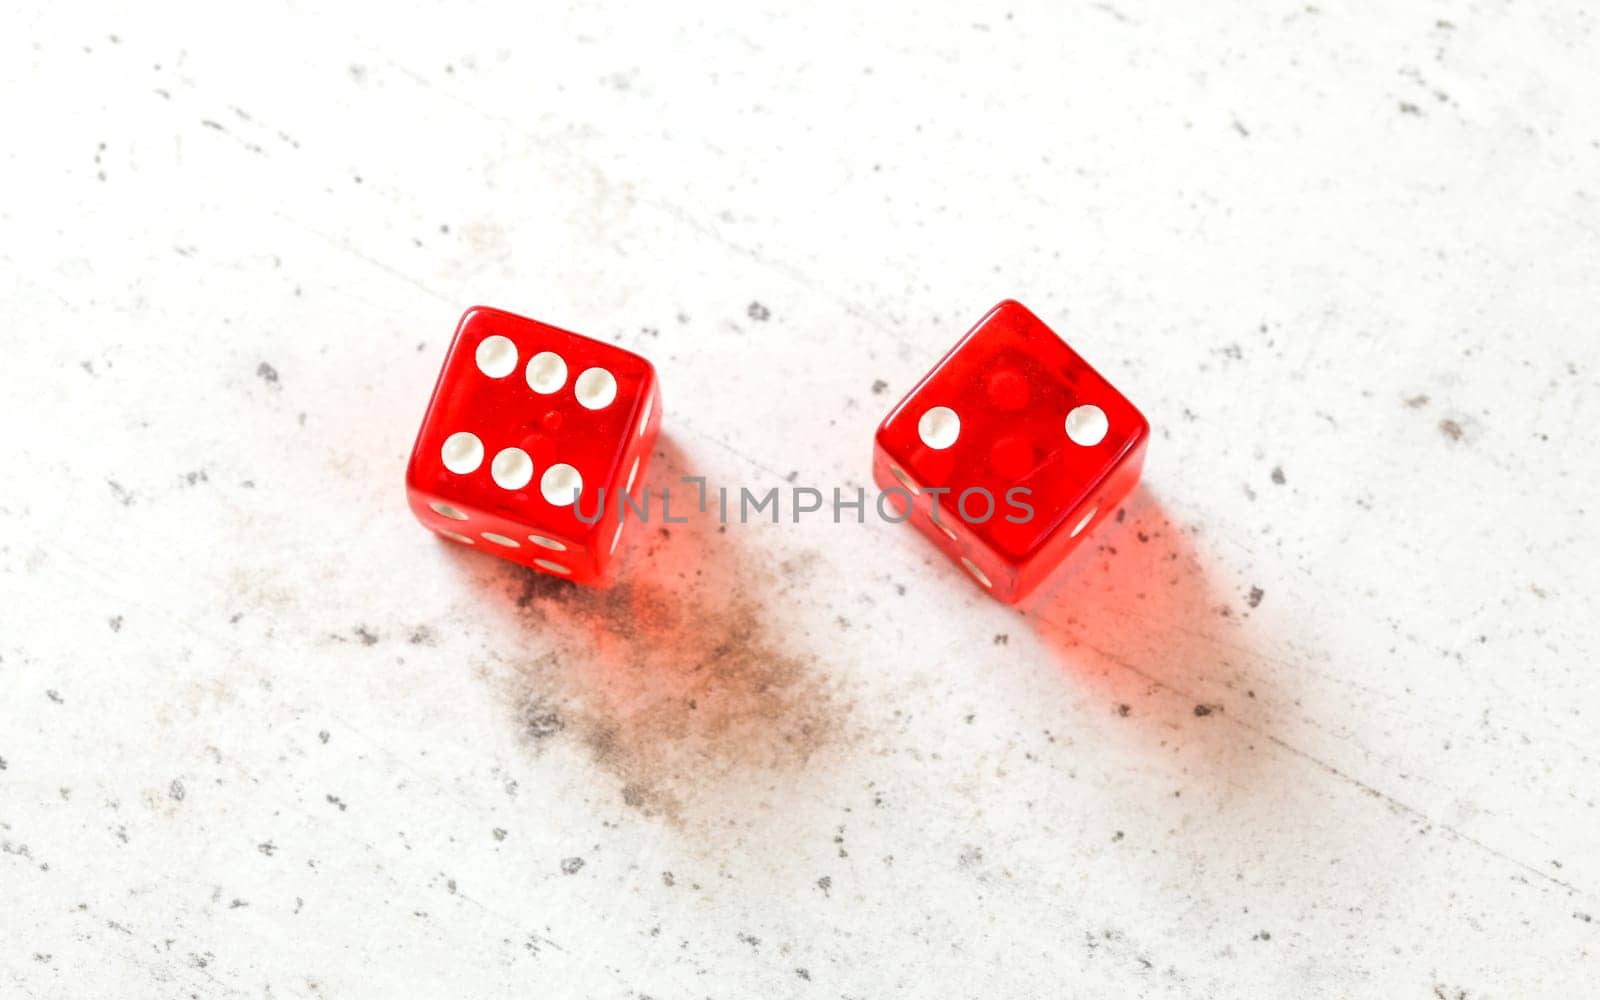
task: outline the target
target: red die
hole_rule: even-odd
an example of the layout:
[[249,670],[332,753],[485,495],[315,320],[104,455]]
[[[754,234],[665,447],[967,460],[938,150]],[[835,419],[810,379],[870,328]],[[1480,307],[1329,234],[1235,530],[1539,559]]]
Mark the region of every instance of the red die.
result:
[[1014,604],[1025,597],[1065,558],[1096,519],[1112,512],[1138,481],[1149,435],[1148,422],[1135,407],[1024,306],[1009,300],[993,308],[893,409],[875,434],[874,477],[881,488],[910,494],[909,520],[1001,601]]
[[480,546],[502,557],[583,583],[602,579],[620,539],[624,523],[623,494],[630,494],[635,511],[643,509],[638,490],[660,425],[661,409],[656,373],[650,362],[626,350],[499,310],[475,306],[462,315],[406,469],[410,507],[425,526],[460,543]]

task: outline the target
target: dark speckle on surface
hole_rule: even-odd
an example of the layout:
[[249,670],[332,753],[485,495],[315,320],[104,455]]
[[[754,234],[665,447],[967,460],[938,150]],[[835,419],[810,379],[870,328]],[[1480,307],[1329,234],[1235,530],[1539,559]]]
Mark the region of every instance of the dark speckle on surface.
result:
[[1275,484],[1282,485],[1286,483],[1286,477],[1281,466],[1275,466],[1271,472],[1271,481]]
[[543,698],[534,698],[523,709],[523,732],[532,740],[543,740],[555,735],[563,730],[565,725],[558,707]]
[[1194,706],[1193,713],[1196,717],[1203,717],[1210,716],[1215,710],[1214,706],[1201,703]]
[[1464,433],[1462,425],[1454,419],[1447,418],[1441,420],[1438,425],[1439,432],[1449,440],[1455,442],[1462,440]]
[[264,361],[258,364],[256,371],[257,376],[270,385],[276,386],[279,382],[279,374],[275,367],[267,362]]
[[1264,590],[1258,586],[1252,586],[1247,597],[1247,604],[1253,609],[1259,607],[1264,596]]
[[758,301],[752,301],[747,308],[747,315],[753,320],[760,322],[764,322],[770,319],[771,314],[769,309],[764,305]]
[[112,632],[120,632],[123,626],[124,618],[119,614],[108,619],[108,624]]
[[568,875],[573,875],[583,868],[586,862],[582,857],[569,857],[561,861],[560,866],[562,873]]
[[497,841],[504,841],[508,835],[508,831],[503,828],[494,828],[492,831],[493,838]]
[[888,389],[888,382],[882,379],[875,379],[871,386],[871,392],[875,395],[880,395]]

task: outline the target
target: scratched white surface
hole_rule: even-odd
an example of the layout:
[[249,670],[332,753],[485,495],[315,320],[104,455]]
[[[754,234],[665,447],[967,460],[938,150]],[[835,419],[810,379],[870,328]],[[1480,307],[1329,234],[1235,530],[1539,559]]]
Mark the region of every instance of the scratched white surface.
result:
[[[1593,7],[1489,3],[1165,5],[1119,0],[1103,4],[533,5],[354,8],[32,4],[0,20],[0,349],[0,997],[1566,997],[1590,994],[1600,967],[1600,591],[1595,500],[1600,481],[1600,22]],[[865,484],[872,427],[890,405],[990,304],[1009,295],[1029,303],[1144,408],[1156,430],[1144,487],[1043,601],[1020,614],[992,603],[910,531],[883,524],[677,525],[630,536],[622,587],[578,594],[426,535],[404,510],[401,469],[455,318],[482,301],[643,351],[660,366],[668,415],[651,485],[692,473],[729,487]]]

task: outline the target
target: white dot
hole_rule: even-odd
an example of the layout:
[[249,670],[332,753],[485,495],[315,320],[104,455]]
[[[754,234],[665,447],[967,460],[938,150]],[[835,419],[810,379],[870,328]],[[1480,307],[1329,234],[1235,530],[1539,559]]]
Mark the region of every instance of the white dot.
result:
[[529,541],[536,545],[546,548],[558,551],[564,551],[567,547],[564,543],[548,537],[539,535],[529,535]]
[[960,433],[960,419],[956,412],[948,407],[937,406],[925,411],[918,423],[918,432],[923,444],[935,450],[943,450],[954,444]]
[[520,545],[516,540],[501,534],[490,532],[483,532],[482,537],[486,540],[505,547],[512,548],[516,548]]
[[640,466],[641,456],[636,456],[627,479],[625,487],[625,492],[631,492]]
[[517,361],[517,349],[514,343],[506,337],[497,335],[487,338],[478,345],[475,356],[477,365],[482,373],[491,378],[500,378],[509,374],[515,369]]
[[579,403],[589,410],[599,410],[605,408],[615,399],[617,388],[616,380],[609,371],[603,368],[595,367],[586,370],[580,374],[574,385],[575,394]]
[[484,448],[480,438],[469,432],[459,432],[448,436],[441,449],[441,458],[448,471],[461,475],[469,474],[478,468],[483,458]]
[[620,540],[622,534],[625,521],[619,519],[618,527],[615,533],[609,549],[609,553],[614,553]]
[[639,423],[639,435],[642,436],[648,427],[649,421],[653,406],[653,394],[646,399]]
[[491,472],[492,476],[497,485],[506,490],[519,490],[526,486],[532,478],[534,467],[530,456],[520,448],[508,448],[499,452],[492,461]]
[[463,521],[469,519],[467,514],[448,504],[441,502],[434,502],[429,504],[430,509],[443,516],[449,518]]
[[891,464],[891,471],[896,478],[912,495],[920,495],[920,489],[909,477],[902,469],[895,465]]
[[1108,420],[1103,410],[1091,404],[1077,406],[1066,416],[1065,429],[1068,436],[1076,444],[1087,447],[1099,444],[1105,437],[1109,428]]
[[1075,537],[1083,531],[1098,512],[1098,507],[1093,507],[1088,512],[1073,529],[1069,537]]
[[575,503],[582,489],[582,477],[575,468],[568,464],[558,463],[550,467],[541,478],[541,492],[546,501],[556,506],[565,506]]
[[546,351],[534,355],[529,361],[525,373],[527,383],[531,389],[540,394],[550,394],[556,392],[565,384],[567,376],[567,365],[557,353]]
[[568,576],[571,572],[569,568],[559,563],[545,559],[537,559],[533,561],[535,565],[550,572]]
[[471,545],[474,544],[474,539],[454,531],[441,529],[437,532],[445,537],[463,544]]
[[968,558],[962,557],[960,561],[966,570],[982,585],[986,588],[991,588],[992,584],[988,577]]

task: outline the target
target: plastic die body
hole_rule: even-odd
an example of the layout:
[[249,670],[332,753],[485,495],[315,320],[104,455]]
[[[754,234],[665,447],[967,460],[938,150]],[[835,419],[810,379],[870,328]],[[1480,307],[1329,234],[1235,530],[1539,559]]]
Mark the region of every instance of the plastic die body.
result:
[[986,314],[890,412],[875,434],[874,477],[880,488],[910,495],[909,521],[996,598],[1011,604],[1024,599],[1125,497],[1139,480],[1149,436],[1148,421],[1127,399],[1030,311],[1016,301],[1005,301]]
[[625,492],[640,510],[643,476],[660,427],[661,403],[655,368],[632,352],[533,320],[492,308],[474,307],[461,316],[407,466],[406,484],[410,507],[422,524],[446,538],[552,574],[587,584],[605,579],[627,521]]

